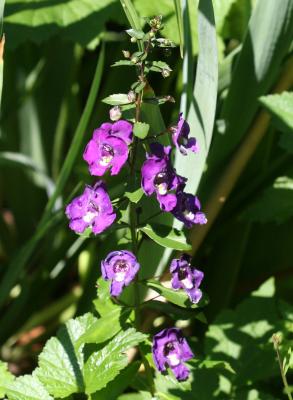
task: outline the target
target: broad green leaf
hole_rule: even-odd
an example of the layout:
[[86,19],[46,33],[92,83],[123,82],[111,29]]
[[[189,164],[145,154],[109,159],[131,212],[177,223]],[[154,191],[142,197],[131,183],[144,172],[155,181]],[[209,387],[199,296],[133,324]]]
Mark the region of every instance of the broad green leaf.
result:
[[148,224],[139,230],[143,232],[150,238],[163,247],[174,249],[176,250],[187,251],[191,250],[191,246],[187,242],[185,234],[183,232],[164,225],[156,224]]
[[144,194],[142,188],[138,188],[132,192],[129,191],[125,192],[125,196],[132,202],[134,203],[138,203]]
[[34,375],[25,375],[17,378],[11,383],[7,385],[6,392],[9,400],[53,400],[53,397],[51,397],[37,377],[33,374]]
[[272,186],[268,187],[256,201],[247,207],[247,209],[243,212],[242,217],[253,221],[266,222],[273,221],[281,223],[287,220],[293,216],[293,210],[292,206],[293,202],[293,179],[290,177],[284,176],[276,179]]
[[148,281],[143,282],[146,286],[154,290],[160,294],[172,303],[177,305],[181,307],[185,307],[196,308],[201,307],[207,304],[207,300],[208,299],[204,298],[197,304],[191,303],[187,294],[184,290],[175,290],[162,285],[159,281],[152,280],[148,280]]
[[128,95],[119,93],[120,94],[114,94],[107,97],[102,100],[105,103],[111,105],[123,105],[131,103],[128,98]]
[[146,339],[146,335],[136,331],[132,328],[129,329],[118,334],[101,350],[93,353],[86,362],[84,368],[85,388],[85,392],[89,394],[93,393],[103,388],[118,375],[120,370],[126,367],[128,362],[127,357],[124,353],[130,348],[138,344]]
[[117,398],[131,383],[131,382],[137,373],[139,368],[141,364],[141,361],[135,361],[130,364],[127,368],[120,372],[120,374],[103,389],[92,395],[92,400],[117,400]]
[[[282,61],[287,52],[292,40],[293,28],[293,4],[291,0],[284,0],[281,8],[276,0],[259,0],[257,3],[250,20],[247,34],[233,72],[233,76],[227,97],[224,103],[223,109],[220,118],[225,120],[227,129],[223,134],[216,134],[215,137],[209,159],[212,172],[217,173],[217,167],[236,147],[249,127],[259,106],[258,98],[266,93],[272,86],[276,79]],[[241,93],[241,99],[238,97]]]
[[[122,311],[122,308],[118,306],[104,316],[100,318],[92,324],[90,328],[86,330],[84,334],[78,339],[77,344],[80,345],[86,343],[101,343],[111,338],[118,333],[121,329],[121,322],[120,320],[123,314],[127,313],[127,310]],[[111,327],[111,329],[108,328]]]
[[152,400],[154,399],[150,393],[145,391],[139,391],[141,392],[137,393],[124,394],[120,396],[119,396],[117,400]]
[[274,117],[279,126],[284,129],[289,131],[292,135],[293,131],[293,92],[282,92],[284,93],[272,95],[263,96],[259,99],[261,103]]
[[117,308],[118,306],[111,301],[110,288],[111,282],[109,281],[105,281],[101,276],[97,281],[97,297],[98,298],[93,301],[95,309],[99,314],[102,317],[107,315]]
[[14,377],[10,372],[8,369],[7,364],[7,363],[0,361],[0,396],[1,398],[5,396],[6,391],[6,387],[11,384],[11,383],[14,379]]
[[73,393],[83,392],[84,388],[83,367],[84,363],[82,350],[83,346],[78,346],[78,339],[86,332],[90,329],[97,320],[92,314],[88,313],[81,317],[75,319],[69,320],[63,328],[61,328],[56,337],[49,339],[39,357],[39,366],[36,370],[36,375],[46,388],[54,397],[63,398],[68,396]]
[[285,332],[284,327],[286,323],[284,317],[281,313],[281,308],[274,297],[275,293],[275,286],[274,279],[268,279],[258,290],[254,292],[246,299],[237,306],[235,310],[225,310],[220,313],[214,322],[210,326],[206,336],[205,345],[205,350],[211,360],[221,360],[229,362],[231,366],[236,372],[234,379],[236,384],[244,385],[249,382],[266,381],[279,372],[278,365],[274,362],[275,358],[275,354],[271,340],[271,335],[277,331],[281,331]]
[[15,47],[25,41],[30,40],[39,43],[55,35],[60,33],[66,38],[79,43],[83,46],[89,45],[94,48],[97,45],[99,37],[105,29],[106,22],[114,17],[117,20],[124,22],[121,18],[121,13],[119,7],[114,0],[101,0],[97,1],[87,0],[52,1],[50,2],[34,0],[19,1],[7,0],[4,22],[5,26],[5,31],[9,39],[8,46]]
[[133,134],[137,137],[141,139],[144,139],[148,134],[150,128],[149,124],[147,124],[143,122],[135,122],[133,129]]

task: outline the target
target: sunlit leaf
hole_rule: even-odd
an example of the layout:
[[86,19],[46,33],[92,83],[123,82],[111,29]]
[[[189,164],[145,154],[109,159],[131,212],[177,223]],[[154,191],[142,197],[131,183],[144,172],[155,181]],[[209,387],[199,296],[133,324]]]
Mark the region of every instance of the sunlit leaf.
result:
[[161,246],[177,250],[187,251],[191,250],[191,245],[188,244],[185,234],[183,232],[164,225],[156,224],[147,224],[147,225],[139,229],[143,232],[149,237]]

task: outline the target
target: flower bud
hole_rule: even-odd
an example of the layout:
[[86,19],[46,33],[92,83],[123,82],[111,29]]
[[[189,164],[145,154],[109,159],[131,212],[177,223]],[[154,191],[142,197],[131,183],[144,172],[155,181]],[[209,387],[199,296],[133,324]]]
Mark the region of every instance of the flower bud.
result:
[[133,101],[134,103],[136,99],[136,95],[135,92],[131,90],[132,91],[129,91],[127,96],[129,101],[132,103]]
[[122,52],[125,58],[130,58],[130,52],[126,50],[122,50]]
[[155,35],[156,34],[152,31],[150,31],[149,34],[150,38],[153,38]]
[[133,43],[136,43],[137,41],[138,40],[134,37],[131,37],[130,41]]
[[170,76],[170,70],[166,69],[163,69],[162,71],[162,75],[165,79],[166,78]]
[[136,57],[133,57],[131,60],[132,63],[135,64],[139,61],[138,60]]
[[110,118],[112,121],[116,121],[120,119],[122,115],[121,108],[119,106],[115,106],[111,108],[109,112]]

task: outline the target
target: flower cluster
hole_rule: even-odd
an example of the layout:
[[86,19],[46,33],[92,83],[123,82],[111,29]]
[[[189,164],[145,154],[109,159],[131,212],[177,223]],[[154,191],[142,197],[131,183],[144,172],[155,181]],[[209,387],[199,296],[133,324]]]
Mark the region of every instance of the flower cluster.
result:
[[[146,196],[155,195],[162,211],[170,212],[188,228],[196,224],[205,224],[207,219],[201,208],[199,199],[194,195],[184,191],[187,179],[179,175],[172,164],[172,147],[155,142],[150,144],[148,152],[141,168],[141,186]],[[83,158],[88,165],[90,175],[101,177],[108,172],[112,175],[118,175],[129,158],[129,148],[133,140],[133,133],[138,134],[132,122],[121,119],[123,110],[119,105],[110,109],[110,118],[112,122],[103,123],[100,127],[94,130],[92,137],[85,147]],[[86,229],[97,235],[112,225],[116,218],[116,213],[112,204],[104,183],[100,180],[92,186],[87,185],[81,195],[73,199],[66,209],[66,215],[69,220],[69,227],[78,234],[82,234]],[[194,356],[180,329],[174,328],[167,328],[156,334],[153,339],[153,356],[156,367],[160,372],[164,372],[168,367],[172,370],[176,378],[180,381],[186,380],[189,375],[189,370],[184,363]],[[114,297],[120,296],[124,288],[132,283],[137,276],[140,268],[137,255],[128,250],[117,250],[109,253],[101,263],[101,271],[103,279],[110,282],[110,294]],[[171,283],[174,290],[184,290],[192,303],[198,303],[202,297],[202,293],[199,287],[205,274],[191,266],[191,258],[187,255],[183,255],[178,259],[173,259],[170,265]],[[166,131],[172,134],[173,148],[184,156],[190,151],[195,153],[199,151],[199,147],[195,138],[190,137],[190,127],[180,112],[177,123]],[[156,32],[161,29],[161,16],[150,21],[151,31],[149,35],[147,49],[155,43],[160,47],[168,47],[171,42],[166,44],[155,38]],[[131,57],[129,52],[124,52],[125,57],[131,59],[130,63],[140,63],[139,85],[146,83],[142,58],[142,53],[137,53]],[[130,91],[127,96],[126,103],[135,103],[135,108],[140,107],[143,95],[143,89],[139,92]],[[168,76],[171,70],[166,63],[159,62],[152,66],[153,70],[161,72],[164,77]],[[132,240],[137,241],[137,226],[131,225]],[[131,167],[130,174],[135,174],[135,155],[129,163]],[[136,122],[139,122],[140,109],[136,109]],[[132,152],[136,151],[137,143],[132,147]],[[133,245],[134,251],[138,245]]]

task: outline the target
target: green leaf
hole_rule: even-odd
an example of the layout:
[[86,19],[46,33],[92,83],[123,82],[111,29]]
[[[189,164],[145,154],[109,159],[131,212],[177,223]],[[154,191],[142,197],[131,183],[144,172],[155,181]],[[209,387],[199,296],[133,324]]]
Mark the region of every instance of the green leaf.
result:
[[[122,6],[128,20],[133,30],[142,31],[142,26],[138,15],[134,6],[133,5],[131,0],[120,0],[120,2]],[[143,45],[139,40],[138,45],[140,51],[143,51]]]
[[135,361],[122,371],[120,373],[113,381],[109,382],[105,388],[92,395],[92,400],[117,400],[117,398],[131,383],[131,382],[137,373],[142,361]]
[[125,192],[125,196],[132,202],[134,203],[138,203],[144,194],[142,188],[138,188],[132,192],[129,191]]
[[172,288],[168,288],[164,286],[158,281],[153,280],[149,280],[141,283],[145,284],[148,287],[154,290],[160,294],[172,303],[184,308],[188,307],[192,308],[196,308],[201,307],[207,304],[207,300],[208,299],[204,298],[197,304],[191,303],[187,294],[184,290],[179,290],[177,291]]
[[37,377],[44,385],[50,394],[56,397],[63,398],[68,396],[73,393],[84,392],[83,366],[84,362],[83,357],[83,346],[78,346],[78,341],[81,336],[90,329],[97,320],[92,314],[88,313],[78,318],[69,320],[64,327],[59,330],[57,337],[53,337],[48,340],[43,350],[39,356],[39,366],[35,372]]
[[89,45],[91,48],[96,47],[100,37],[104,32],[106,22],[112,19],[119,20],[123,24],[125,19],[121,19],[121,13],[119,7],[115,4],[115,0],[103,0],[99,1],[79,0],[40,2],[37,0],[7,1],[4,21],[6,34],[9,39],[8,46],[15,48],[20,44],[27,41],[32,41],[39,43],[59,34],[63,37],[72,41],[77,42],[83,46]]
[[182,59],[183,57],[183,53],[184,39],[183,26],[183,22],[181,6],[181,0],[174,0],[175,11],[176,13],[176,17],[178,29],[180,46],[180,53]]
[[146,339],[146,335],[136,331],[132,328],[120,333],[111,340],[102,350],[95,352],[89,357],[84,367],[85,387],[85,392],[89,394],[93,393],[103,388],[118,375],[120,370],[126,367],[128,362],[127,357],[124,353],[130,348],[138,344]]
[[[239,143],[251,124],[259,105],[258,98],[267,93],[274,83],[284,57],[287,53],[292,40],[293,28],[293,4],[291,0],[284,0],[281,8],[276,0],[259,0],[256,5],[249,23],[248,31],[240,53],[233,71],[233,76],[229,91],[224,103],[220,118],[225,120],[227,128],[224,134],[216,134],[210,156],[210,168],[212,168],[212,173],[218,174],[218,167],[233,151]],[[241,101],[239,98],[239,93],[241,93]]]
[[125,31],[127,32],[126,33],[130,36],[135,38],[139,40],[143,39],[145,34],[144,33],[143,31],[134,29],[129,29]]
[[113,64],[112,63],[111,67],[128,66],[135,66],[135,65],[132,61],[128,60],[121,60],[117,61]]
[[[191,104],[191,105],[186,119],[192,128],[189,136],[196,138],[199,144],[200,152],[196,154],[189,152],[187,156],[182,156],[179,152],[176,154],[174,166],[179,174],[188,178],[186,187],[186,191],[194,194],[197,190],[201,178],[206,164],[206,160],[211,142],[215,117],[217,97],[218,73],[218,60],[217,39],[212,2],[211,0],[200,0],[198,8],[198,29],[199,53],[196,71],[196,76],[193,93],[186,92],[187,100],[181,103],[181,111],[186,113],[186,102]],[[183,84],[187,91],[190,86],[190,81],[194,78],[185,71]],[[192,56],[189,52],[191,51],[190,47],[186,48],[190,51],[185,53],[185,63],[190,62]],[[176,220],[174,226],[180,228],[183,224]],[[184,24],[184,29],[188,29],[188,25]]]
[[123,105],[131,103],[128,98],[128,95],[119,93],[120,94],[114,94],[107,97],[102,100],[105,103],[111,105]]
[[282,92],[284,93],[265,96],[260,97],[260,101],[263,106],[273,115],[277,123],[278,127],[285,130],[292,134],[293,132],[293,92]]
[[5,396],[6,392],[6,387],[9,386],[14,379],[14,377],[10,372],[8,369],[7,364],[7,363],[0,361],[0,396],[1,398]]
[[[121,322],[120,320],[123,314],[125,315],[128,310],[123,310],[123,312],[121,307],[118,306],[104,316],[100,318],[95,322],[91,326],[77,341],[77,346],[86,343],[101,343],[111,338],[118,333],[121,329]],[[111,327],[111,329],[108,328]]]
[[146,63],[146,67],[150,69],[152,71],[157,72],[161,72],[164,70],[171,72],[172,70],[169,65],[165,62],[159,61],[149,61],[147,62]]
[[39,399],[46,400],[53,400],[53,397],[51,397],[37,377],[33,374],[34,375],[25,375],[17,378],[11,383],[7,387],[6,392],[9,400],[41,400]]
[[253,221],[266,222],[273,221],[281,223],[287,220],[293,216],[293,210],[292,206],[293,202],[293,178],[285,176],[276,179],[272,186],[266,189],[259,198],[244,211],[242,215],[243,218]]
[[181,231],[171,228],[171,227],[159,224],[148,224],[144,227],[138,228],[143,232],[149,237],[157,243],[163,247],[174,249],[176,250],[187,251],[191,250],[191,245],[187,243],[185,234]]
[[133,129],[133,134],[137,137],[141,139],[144,139],[148,134],[150,128],[149,124],[142,122],[135,122]]

